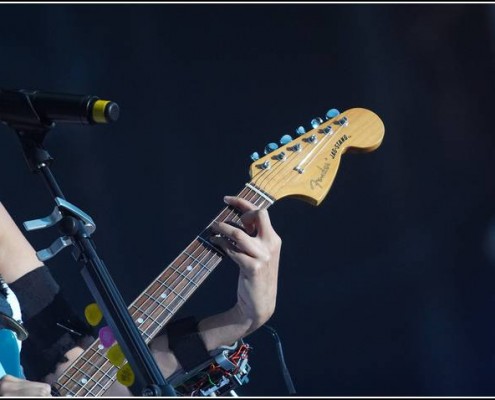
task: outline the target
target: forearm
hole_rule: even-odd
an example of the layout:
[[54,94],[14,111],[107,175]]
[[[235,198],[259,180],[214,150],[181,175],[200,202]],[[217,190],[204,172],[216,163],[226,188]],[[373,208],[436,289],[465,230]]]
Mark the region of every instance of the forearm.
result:
[[224,312],[210,316],[201,320],[198,325],[200,335],[208,351],[212,351],[222,346],[229,346],[238,340],[243,338],[250,333],[259,327],[256,322],[245,315],[237,303],[235,306]]
[[43,265],[36,256],[36,252],[24,236],[15,223],[1,202],[0,204],[0,273],[4,278],[7,283],[11,283],[27,273]]
[[[224,312],[207,317],[199,321],[198,326],[199,335],[209,353],[223,346],[230,346],[237,341],[243,338],[257,328],[253,321],[244,315],[240,307],[237,305]],[[176,357],[169,347],[169,342],[167,334],[165,333],[155,338],[151,343],[151,348],[154,356],[163,374],[167,377],[171,375],[182,368]]]

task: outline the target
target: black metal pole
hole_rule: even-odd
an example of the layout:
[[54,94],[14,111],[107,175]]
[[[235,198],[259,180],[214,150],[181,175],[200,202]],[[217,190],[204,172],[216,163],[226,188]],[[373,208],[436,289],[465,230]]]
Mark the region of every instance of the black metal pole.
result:
[[[62,233],[71,238],[78,251],[78,259],[83,262],[85,266],[81,272],[91,292],[113,332],[127,359],[136,377],[136,382],[129,388],[135,396],[177,396],[174,388],[166,381],[130,314],[125,303],[102,260],[97,254],[94,244],[82,220],[73,215],[65,214],[62,210],[63,218],[59,223],[59,227]],[[49,154],[41,145],[41,140],[35,138],[45,137],[37,132],[33,134],[24,131],[18,132],[28,164],[33,171],[41,173],[53,198],[65,199],[63,194],[49,166],[52,160]]]

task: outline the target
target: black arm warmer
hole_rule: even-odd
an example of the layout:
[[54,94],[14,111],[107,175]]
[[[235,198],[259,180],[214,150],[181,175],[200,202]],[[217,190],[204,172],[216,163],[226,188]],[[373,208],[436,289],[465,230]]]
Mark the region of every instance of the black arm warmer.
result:
[[166,328],[170,350],[172,351],[186,373],[192,370],[208,360],[212,358],[198,332],[198,322],[195,317],[187,317],[185,318],[179,319],[170,323]]
[[77,346],[92,333],[91,328],[77,316],[64,299],[59,287],[47,267],[43,266],[28,273],[9,285],[16,295],[20,304],[25,326],[30,336],[22,343],[21,360],[24,370],[27,379],[39,381],[48,374],[55,371],[56,365],[67,360],[64,354],[71,349]]

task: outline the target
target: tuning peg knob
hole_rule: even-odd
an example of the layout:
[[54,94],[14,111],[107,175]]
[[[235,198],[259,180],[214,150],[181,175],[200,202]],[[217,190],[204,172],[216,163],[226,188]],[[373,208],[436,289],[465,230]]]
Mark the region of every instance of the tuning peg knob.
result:
[[316,118],[315,118],[311,121],[311,125],[313,128],[317,128],[322,122],[323,124],[323,120],[319,117]]
[[290,135],[286,134],[281,137],[280,142],[281,145],[285,145],[292,141],[292,137]]
[[326,114],[326,118],[327,120],[335,117],[340,114],[340,113],[338,109],[332,108],[333,109],[328,110]]
[[299,126],[296,130],[296,134],[300,136],[301,135],[303,135],[306,131],[304,127],[303,126]]
[[250,157],[253,161],[257,161],[260,157],[258,153],[259,152],[253,152],[250,156]]
[[332,134],[333,132],[333,128],[330,126],[328,126],[324,128],[323,131],[326,134]]
[[275,143],[269,143],[266,147],[265,145],[264,153],[267,154],[277,149],[278,147],[279,146]]

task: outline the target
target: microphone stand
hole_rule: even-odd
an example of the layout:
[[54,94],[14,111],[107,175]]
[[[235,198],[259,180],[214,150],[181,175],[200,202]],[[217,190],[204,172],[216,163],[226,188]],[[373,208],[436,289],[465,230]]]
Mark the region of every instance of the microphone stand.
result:
[[31,171],[41,174],[56,204],[55,208],[51,215],[45,218],[25,222],[24,227],[29,231],[57,225],[63,236],[57,239],[49,248],[37,252],[39,260],[44,261],[52,257],[65,247],[74,245],[73,257],[84,264],[81,273],[90,291],[95,299],[124,353],[135,375],[135,381],[129,388],[134,396],[177,396],[174,388],[166,381],[136,325],[129,313],[125,303],[110,275],[104,263],[97,254],[91,235],[96,228],[91,217],[67,201],[50,169],[53,159],[43,147],[42,143],[48,131],[54,124],[44,124],[40,122],[34,109],[29,106],[23,110],[29,117],[30,121],[7,123],[16,131],[21,142],[25,158]]

